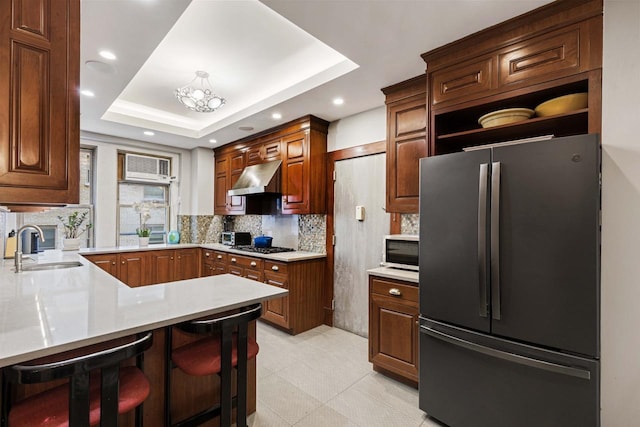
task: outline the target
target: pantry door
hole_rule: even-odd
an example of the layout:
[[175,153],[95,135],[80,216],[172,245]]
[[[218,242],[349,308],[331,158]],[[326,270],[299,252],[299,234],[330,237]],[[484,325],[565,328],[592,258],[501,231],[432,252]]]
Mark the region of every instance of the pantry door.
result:
[[[385,202],[385,177],[386,155],[382,153],[373,155],[342,160],[335,162],[334,200],[334,233],[336,237],[334,249],[334,326],[355,333],[364,337],[368,337],[368,278],[365,270],[378,267],[382,259],[382,237],[389,232],[390,217],[384,210]],[[362,206],[364,210],[364,220],[356,220],[356,206]]]

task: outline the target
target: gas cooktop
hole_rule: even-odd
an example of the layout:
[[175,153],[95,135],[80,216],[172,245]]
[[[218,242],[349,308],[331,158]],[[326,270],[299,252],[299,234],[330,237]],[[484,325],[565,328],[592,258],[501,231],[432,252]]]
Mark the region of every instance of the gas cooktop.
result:
[[240,250],[250,252],[265,254],[269,254],[296,251],[292,248],[278,247],[268,247],[264,248],[260,247],[256,247],[251,245],[238,245],[230,247],[233,249]]

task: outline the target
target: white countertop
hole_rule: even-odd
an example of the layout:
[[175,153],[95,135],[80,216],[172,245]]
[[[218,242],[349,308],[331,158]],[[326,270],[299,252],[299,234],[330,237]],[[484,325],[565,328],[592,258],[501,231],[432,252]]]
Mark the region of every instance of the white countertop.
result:
[[367,270],[368,274],[387,278],[401,280],[418,284],[419,282],[419,273],[414,271],[405,270],[386,267],[380,267],[376,268]]
[[34,260],[25,260],[23,265],[61,261],[79,261],[84,265],[67,269],[14,272],[12,259],[0,261],[0,367],[68,350],[221,312],[285,295],[288,291],[251,280],[227,274],[134,288],[129,287],[74,252],[45,251]]
[[241,255],[274,260],[284,262],[292,262],[313,259],[326,258],[326,254],[303,251],[297,251],[268,254],[263,254],[233,249],[229,246],[217,243],[211,243],[209,244],[158,244],[150,245],[145,247],[133,246],[107,247],[103,248],[84,248],[80,250],[80,254],[87,255],[111,253],[130,252],[169,249],[196,248],[202,248],[227,252]]

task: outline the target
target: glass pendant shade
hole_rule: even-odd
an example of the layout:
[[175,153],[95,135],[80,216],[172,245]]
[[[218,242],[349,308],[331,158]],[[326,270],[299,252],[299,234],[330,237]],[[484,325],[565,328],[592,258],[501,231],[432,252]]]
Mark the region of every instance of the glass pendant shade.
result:
[[[199,112],[212,112],[221,107],[226,103],[225,99],[213,93],[211,84],[208,79],[209,75],[206,71],[196,71],[196,77],[188,84],[175,90],[176,97],[186,108]],[[192,84],[200,78],[200,87],[196,87]]]

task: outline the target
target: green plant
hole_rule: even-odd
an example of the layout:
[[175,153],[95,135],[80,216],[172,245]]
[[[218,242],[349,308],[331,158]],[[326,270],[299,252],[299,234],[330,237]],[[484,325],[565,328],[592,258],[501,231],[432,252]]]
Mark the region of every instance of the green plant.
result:
[[140,219],[140,227],[136,229],[136,232],[139,237],[149,237],[151,233],[151,229],[147,227],[146,222],[150,219],[151,215],[150,211],[157,206],[155,202],[142,202],[138,203],[134,203],[133,206],[135,210],[139,213]]
[[87,223],[84,228],[80,228],[87,219],[88,212],[83,212],[81,215],[79,211],[75,211],[66,218],[66,219],[62,216],[58,215],[57,217],[62,223],[64,227],[64,232],[65,238],[70,239],[74,239],[79,237],[83,233],[92,227],[92,223]]

